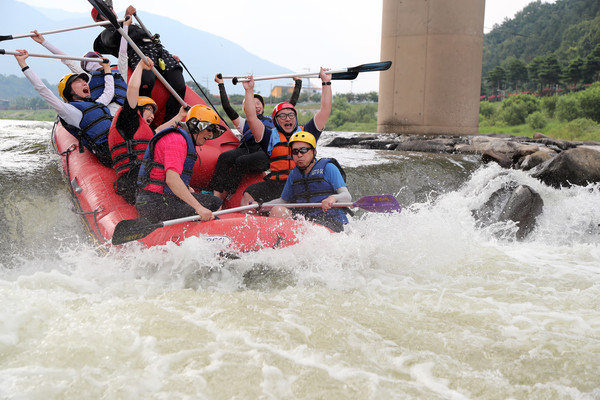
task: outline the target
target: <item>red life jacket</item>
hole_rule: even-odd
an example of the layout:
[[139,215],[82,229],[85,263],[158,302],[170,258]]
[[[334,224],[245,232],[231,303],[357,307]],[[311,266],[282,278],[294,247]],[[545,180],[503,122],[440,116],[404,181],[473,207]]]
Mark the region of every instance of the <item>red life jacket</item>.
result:
[[133,168],[138,168],[144,155],[146,149],[150,140],[154,135],[153,131],[138,112],[139,127],[132,139],[126,140],[116,127],[116,123],[122,110],[122,108],[117,111],[114,117],[108,135],[108,142],[113,163],[113,167],[116,171],[118,178]]

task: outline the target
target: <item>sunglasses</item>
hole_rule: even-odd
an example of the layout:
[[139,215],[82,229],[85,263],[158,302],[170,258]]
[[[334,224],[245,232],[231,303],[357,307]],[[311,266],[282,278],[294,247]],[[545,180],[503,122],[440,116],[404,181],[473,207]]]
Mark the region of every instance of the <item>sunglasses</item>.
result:
[[295,118],[296,116],[296,114],[292,112],[290,113],[281,113],[276,116],[278,119],[283,120],[290,119],[290,120]]
[[308,153],[313,148],[304,147],[300,147],[302,148],[295,148],[291,150],[291,154],[294,155],[298,155],[299,153],[304,154]]
[[212,133],[214,139],[222,135],[226,130],[225,128],[220,125],[204,121],[200,121],[194,118],[188,122],[188,126],[195,128],[196,132],[193,133],[198,133],[204,130],[206,130]]

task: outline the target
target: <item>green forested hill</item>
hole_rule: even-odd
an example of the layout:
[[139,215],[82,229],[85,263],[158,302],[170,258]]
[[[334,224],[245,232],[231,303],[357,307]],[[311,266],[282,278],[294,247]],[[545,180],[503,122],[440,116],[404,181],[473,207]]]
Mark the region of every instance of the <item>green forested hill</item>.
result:
[[600,41],[600,0],[557,0],[554,4],[543,3],[539,0],[532,2],[516,15],[514,19],[507,19],[500,25],[495,25],[493,30],[484,36],[483,70],[484,75],[496,66],[501,65],[502,61],[512,56],[519,58],[528,63],[536,56],[544,55],[555,52],[559,59],[566,59],[578,57],[585,57]]
[[[575,72],[568,73],[568,69],[582,69],[587,68],[587,81],[592,77],[597,78],[597,70],[591,59],[599,54],[594,54],[600,44],[600,0],[557,0],[554,4],[544,3],[539,0],[530,3],[512,19],[507,19],[500,25],[495,25],[493,30],[484,36],[483,65],[483,86],[508,88],[516,86],[508,75],[501,84],[494,73],[501,72],[493,69],[500,67],[508,71],[510,64],[517,60],[521,61],[527,68],[530,76],[521,81],[536,81],[534,86],[538,88],[546,84],[570,84],[585,80]],[[539,77],[539,66],[550,58],[550,64],[556,64],[557,71],[548,75],[559,74],[561,79],[553,75],[547,79]],[[489,74],[494,76],[491,80]]]

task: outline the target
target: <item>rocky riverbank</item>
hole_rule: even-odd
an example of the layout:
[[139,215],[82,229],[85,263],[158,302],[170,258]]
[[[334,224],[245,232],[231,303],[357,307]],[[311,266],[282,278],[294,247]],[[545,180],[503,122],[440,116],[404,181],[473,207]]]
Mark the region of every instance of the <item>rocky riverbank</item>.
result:
[[[600,142],[574,142],[553,139],[537,132],[533,138],[507,135],[437,136],[398,135],[394,134],[363,135],[347,138],[337,137],[322,145],[333,147],[349,147],[399,151],[445,153],[480,154],[484,163],[495,162],[503,167],[527,171],[534,177],[548,185],[558,188],[576,185],[583,186],[600,182]],[[543,199],[529,186],[514,182],[493,194],[487,203],[481,209],[473,210],[473,214],[482,225],[503,221],[514,221],[518,227],[516,238],[522,241],[535,227],[535,220],[543,211]]]
[[533,138],[507,135],[437,136],[397,135],[393,134],[363,135],[348,138],[338,137],[323,145],[333,147],[351,147],[399,151],[480,154],[484,163],[495,162],[505,168],[515,168],[528,171],[548,185],[556,187],[565,187],[573,185],[583,185],[600,182],[600,142],[574,142],[553,139],[537,133]]

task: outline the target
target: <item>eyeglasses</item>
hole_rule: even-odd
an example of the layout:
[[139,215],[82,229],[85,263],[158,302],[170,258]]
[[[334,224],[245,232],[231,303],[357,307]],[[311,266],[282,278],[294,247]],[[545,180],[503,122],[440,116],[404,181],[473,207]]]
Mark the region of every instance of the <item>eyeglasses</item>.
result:
[[294,155],[298,155],[299,153],[304,154],[308,153],[313,148],[306,147],[302,147],[300,148],[295,148],[291,150],[291,154]]
[[296,116],[296,114],[292,112],[290,113],[278,113],[276,117],[281,120],[283,120],[290,119],[290,120],[295,118]]

